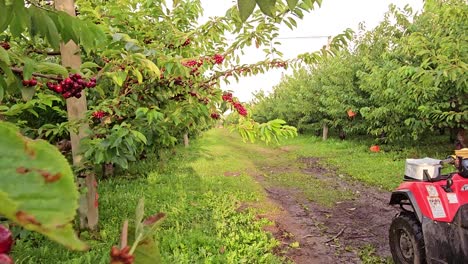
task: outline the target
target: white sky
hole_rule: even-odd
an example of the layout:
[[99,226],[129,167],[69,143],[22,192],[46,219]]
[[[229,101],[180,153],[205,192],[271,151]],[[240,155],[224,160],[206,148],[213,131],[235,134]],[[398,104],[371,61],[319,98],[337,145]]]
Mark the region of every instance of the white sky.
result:
[[[297,38],[295,37],[324,36],[333,36],[343,32],[347,28],[351,28],[357,32],[359,22],[365,22],[366,28],[369,29],[375,27],[383,18],[385,12],[388,11],[388,6],[392,3],[399,7],[403,7],[407,4],[411,6],[414,11],[422,10],[423,0],[323,0],[321,7],[309,13],[306,13],[303,20],[297,20],[299,26],[292,31],[285,25],[281,27],[279,38],[288,38],[278,40],[283,44],[278,48],[284,55],[283,59],[293,58],[302,53],[315,51],[319,49],[327,43],[327,38]],[[222,84],[223,90],[233,90],[235,95],[242,101],[249,101],[253,98],[252,92],[262,90],[268,92],[272,90],[272,87],[279,83],[282,73],[288,74],[284,69],[275,69],[263,74],[250,77],[244,77],[237,82],[232,78],[229,85]],[[204,15],[202,21],[214,16],[223,16],[228,8],[237,2],[230,0],[202,0],[202,5],[204,9]],[[264,54],[253,47],[246,50],[246,54],[242,56],[240,64],[251,63],[265,59]]]

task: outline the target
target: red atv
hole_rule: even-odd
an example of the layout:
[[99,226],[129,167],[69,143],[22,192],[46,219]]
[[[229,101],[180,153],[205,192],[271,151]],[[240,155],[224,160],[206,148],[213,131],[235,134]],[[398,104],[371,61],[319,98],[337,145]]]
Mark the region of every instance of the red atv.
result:
[[[401,211],[392,221],[389,232],[390,249],[395,263],[406,263],[410,264],[429,263],[468,263],[468,149],[456,150],[455,155],[445,160],[437,160],[428,158],[422,159],[410,159],[406,160],[405,181],[392,193],[390,205],[400,205]],[[441,175],[442,164],[454,164],[458,172]]]

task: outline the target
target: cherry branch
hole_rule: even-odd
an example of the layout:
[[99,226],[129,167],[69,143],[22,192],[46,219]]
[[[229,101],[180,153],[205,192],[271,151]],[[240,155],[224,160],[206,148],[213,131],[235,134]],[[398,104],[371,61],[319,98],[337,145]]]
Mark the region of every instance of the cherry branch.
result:
[[61,55],[60,51],[48,51],[36,49],[31,49],[33,50],[28,50],[28,53],[34,53],[46,55],[53,56],[57,56]]
[[[55,75],[50,75],[38,73],[32,73],[32,76],[49,79],[52,80],[58,81],[62,81],[64,79]],[[24,70],[21,68],[16,67],[13,67],[11,68],[12,72],[13,72],[17,74],[23,74]]]

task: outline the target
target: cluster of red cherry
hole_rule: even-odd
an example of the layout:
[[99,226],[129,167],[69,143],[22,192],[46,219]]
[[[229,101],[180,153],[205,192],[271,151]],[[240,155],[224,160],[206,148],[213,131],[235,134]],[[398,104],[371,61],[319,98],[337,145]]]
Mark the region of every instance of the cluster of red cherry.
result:
[[82,91],[86,88],[94,88],[96,85],[96,78],[92,78],[88,81],[84,80],[81,75],[76,73],[77,74],[70,74],[69,77],[57,83],[47,82],[47,87],[51,90],[62,95],[66,99],[71,97],[80,98],[82,95]]
[[243,116],[247,116],[248,113],[246,109],[240,102],[234,101],[232,93],[228,92],[225,92],[222,96],[223,101],[225,101],[231,103],[234,108],[236,109],[239,114]]

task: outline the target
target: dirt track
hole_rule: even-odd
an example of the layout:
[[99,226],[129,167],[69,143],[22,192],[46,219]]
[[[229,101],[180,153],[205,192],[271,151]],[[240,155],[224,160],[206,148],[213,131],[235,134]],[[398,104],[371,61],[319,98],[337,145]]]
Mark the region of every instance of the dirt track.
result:
[[[338,177],[332,177],[328,175],[338,175],[331,170],[320,166],[317,158],[303,158],[299,161],[305,164],[303,172],[312,177],[329,182],[338,188],[354,191],[355,199],[336,203],[331,209],[321,206],[305,198],[300,191],[294,189],[281,187],[264,187],[270,199],[281,207],[281,214],[272,216],[267,216],[276,222],[276,226],[268,227],[268,230],[283,244],[276,253],[284,255],[295,263],[361,263],[358,254],[359,250],[367,245],[372,245],[377,255],[384,258],[390,256],[388,241],[388,229],[393,216],[399,211],[388,205],[390,192],[383,192],[356,182],[347,181]],[[291,246],[293,242],[299,242],[299,247]],[[263,177],[258,177],[259,183],[264,183]],[[276,168],[279,172],[283,168]]]

